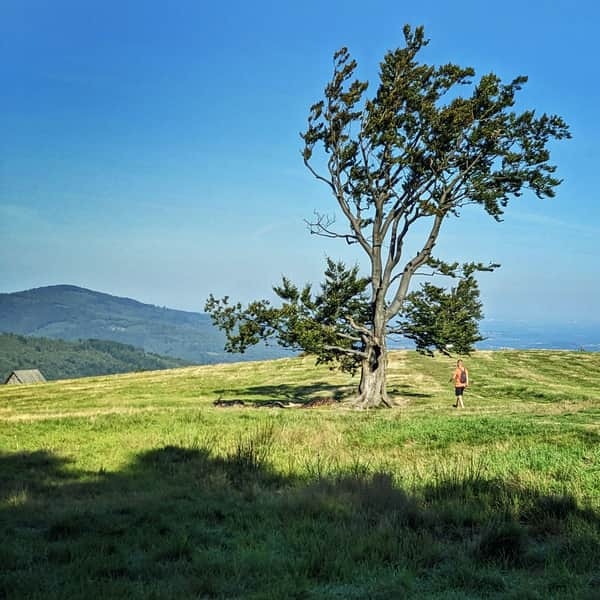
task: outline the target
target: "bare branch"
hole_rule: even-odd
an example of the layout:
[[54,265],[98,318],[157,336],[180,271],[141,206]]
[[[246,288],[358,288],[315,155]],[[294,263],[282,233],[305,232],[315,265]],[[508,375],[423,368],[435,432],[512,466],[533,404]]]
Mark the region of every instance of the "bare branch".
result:
[[331,188],[335,194],[335,188],[332,181],[321,175],[312,167],[307,159],[305,158],[304,163],[307,168],[316,179],[325,183]]
[[360,220],[352,213],[344,197],[343,188],[336,192],[336,198],[341,209],[345,216],[348,220],[353,230],[357,241],[365,251],[367,255],[371,258],[373,257],[373,250],[368,242],[362,233]]
[[418,272],[413,273],[413,276],[417,276],[428,277],[432,278],[436,276],[439,276],[444,275],[439,271],[435,270],[429,273],[421,272],[416,271]]
[[308,227],[311,234],[333,239],[345,239],[348,245],[352,245],[358,242],[356,236],[349,234],[345,234],[339,233],[330,229],[330,226],[336,222],[335,217],[319,214],[316,210],[314,212],[317,221],[311,222],[304,218],[304,221]]

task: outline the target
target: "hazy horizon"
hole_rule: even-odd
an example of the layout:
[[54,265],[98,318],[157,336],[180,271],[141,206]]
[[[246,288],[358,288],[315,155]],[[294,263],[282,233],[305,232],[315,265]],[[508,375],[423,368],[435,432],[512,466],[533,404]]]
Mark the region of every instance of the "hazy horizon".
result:
[[[556,319],[548,320],[541,318],[536,319],[528,318],[499,318],[492,316],[484,316],[480,323],[481,334],[487,339],[477,344],[478,349],[493,349],[507,347],[518,349],[525,348],[533,348],[547,343],[546,348],[580,349],[582,346],[594,351],[600,350],[600,317],[593,319],[580,319],[572,317],[566,317],[561,320]],[[180,308],[149,302],[142,299],[123,295],[110,293],[109,295],[167,309],[203,314],[203,310],[186,311]],[[93,290],[70,284],[56,284],[49,286],[40,286],[23,290],[16,290],[9,292],[0,292],[0,294],[9,294],[26,292],[46,287],[75,287],[102,294],[109,293],[102,290]],[[400,343],[401,347],[413,344],[407,341]]]

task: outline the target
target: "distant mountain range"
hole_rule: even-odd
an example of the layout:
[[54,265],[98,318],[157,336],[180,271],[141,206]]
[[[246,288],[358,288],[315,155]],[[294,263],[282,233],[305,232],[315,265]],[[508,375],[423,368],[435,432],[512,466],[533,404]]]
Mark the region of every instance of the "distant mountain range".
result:
[[18,292],[0,294],[0,332],[67,340],[108,340],[130,345],[162,356],[179,358],[191,363],[204,364],[245,360],[261,360],[290,355],[282,348],[260,346],[251,349],[243,355],[226,353],[223,349],[225,340],[224,335],[212,325],[209,315],[164,308],[71,285],[57,285]]
[[0,334],[0,384],[4,382],[13,370],[38,368],[48,380],[62,379],[140,371],[168,369],[185,366],[190,363],[184,360],[161,356],[127,345],[111,341],[101,340],[68,341],[11,334]]
[[[0,332],[65,340],[106,340],[142,349],[142,354],[136,354],[133,349],[98,347],[93,344],[77,348],[56,347],[50,351],[47,343],[42,341],[36,344],[65,359],[59,369],[57,361],[49,361],[53,366],[47,377],[56,378],[177,366],[181,364],[207,364],[245,360],[260,360],[289,356],[289,352],[279,347],[257,346],[242,355],[223,352],[225,336],[214,327],[207,314],[167,309],[74,286],[59,285],[0,295]],[[544,324],[527,322],[490,320],[482,322],[481,331],[487,339],[477,346],[482,349],[515,348],[550,348],[600,350],[600,325],[569,322]],[[13,357],[2,368],[10,370],[20,368],[40,368],[40,362],[15,361],[16,357],[27,358],[26,353],[41,359],[32,345],[24,344],[18,349],[15,340],[0,336],[0,355]],[[414,346],[408,340],[390,346],[410,348]],[[78,360],[77,353],[85,353],[87,362]],[[93,355],[95,351],[104,352],[102,356]],[[182,359],[171,364],[168,359]],[[151,358],[148,353],[159,355]]]

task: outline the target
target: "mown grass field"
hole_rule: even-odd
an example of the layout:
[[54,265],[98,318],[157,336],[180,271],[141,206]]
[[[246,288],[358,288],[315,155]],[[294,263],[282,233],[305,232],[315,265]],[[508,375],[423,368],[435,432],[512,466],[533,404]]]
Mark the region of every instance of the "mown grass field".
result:
[[89,598],[93,593],[106,598],[272,598],[514,598],[600,598],[600,354],[580,352],[478,352],[467,360],[472,385],[465,396],[466,410],[453,409],[452,359],[397,352],[391,355],[389,388],[401,406],[391,410],[357,412],[343,403],[316,409],[214,408],[213,400],[308,400],[319,396],[343,399],[351,394],[357,381],[315,366],[310,358],[212,366],[0,388],[0,598]]

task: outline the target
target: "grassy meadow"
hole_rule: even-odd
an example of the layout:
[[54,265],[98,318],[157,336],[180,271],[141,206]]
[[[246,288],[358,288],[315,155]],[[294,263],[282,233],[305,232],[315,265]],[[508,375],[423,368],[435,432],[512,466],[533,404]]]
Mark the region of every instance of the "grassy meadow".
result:
[[[207,366],[0,388],[0,598],[78,599],[97,594],[105,598],[150,599],[212,598],[285,599],[439,598],[600,599],[600,353],[545,351],[478,352],[466,360],[472,384],[465,396],[466,410],[455,410],[451,376],[455,360],[440,356],[432,359],[410,352],[392,352],[388,386],[399,407],[390,410],[356,411],[342,400],[351,396],[358,380],[316,366],[310,357],[263,362]],[[341,401],[321,408],[260,408],[267,401],[306,401],[320,397]],[[249,407],[213,407],[216,400],[243,400]]]

